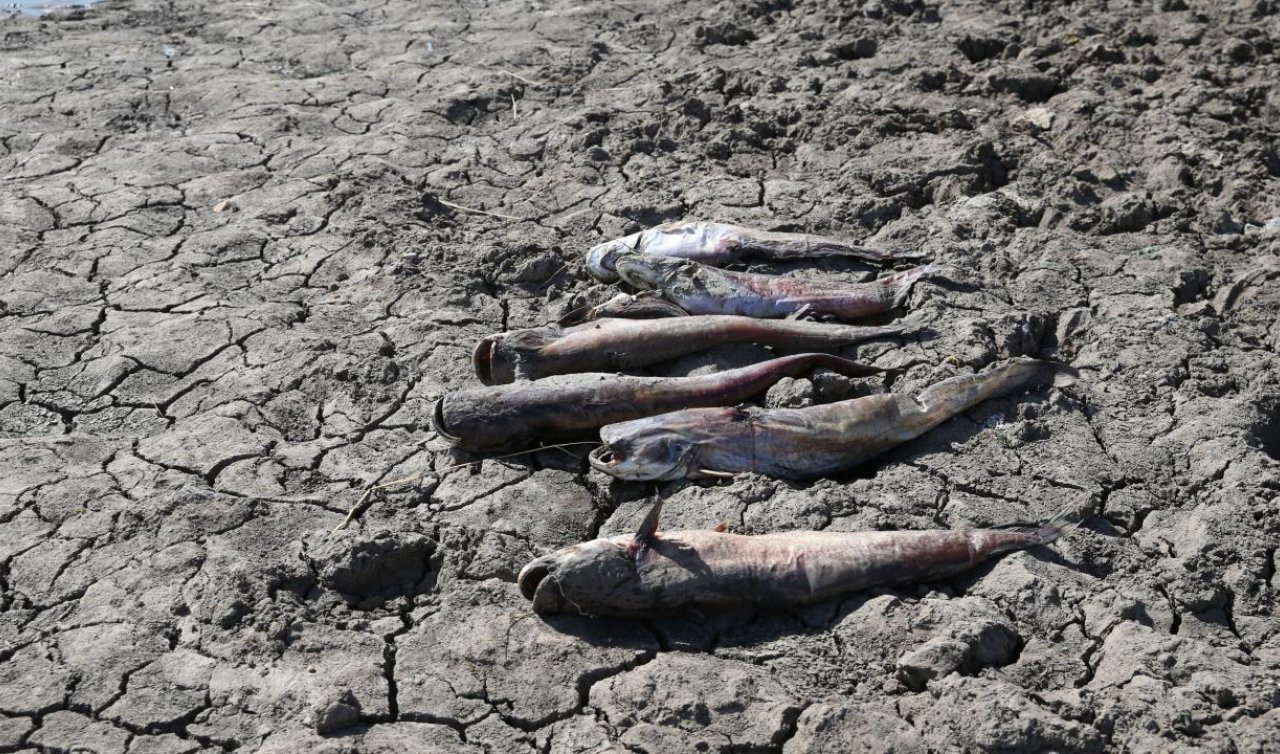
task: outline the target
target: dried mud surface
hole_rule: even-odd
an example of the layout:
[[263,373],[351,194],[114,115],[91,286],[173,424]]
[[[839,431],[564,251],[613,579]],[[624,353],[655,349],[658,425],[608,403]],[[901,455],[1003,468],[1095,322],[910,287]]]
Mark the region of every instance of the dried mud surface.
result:
[[[1280,413],[1280,151],[1276,2],[1003,3],[900,0],[685,3],[146,2],[141,0],[51,19],[0,20],[0,746],[0,751],[186,752],[213,751],[679,752],[835,751],[1274,752],[1280,723],[1280,624],[1276,617]],[[768,401],[789,405],[890,388],[907,391],[1008,355],[1033,354],[1072,362],[1085,384],[983,405],[849,478],[794,485],[748,476],[717,486],[668,486],[665,526],[843,530],[999,524],[1045,518],[1082,490],[1094,496],[1094,515],[1051,550],[1016,554],[951,582],[861,594],[801,611],[677,616],[641,621],[533,617],[512,581],[525,559],[573,541],[634,528],[652,490],[587,474],[579,448],[450,468],[469,458],[440,450],[425,423],[434,398],[473,383],[467,353],[482,334],[540,323],[611,292],[584,277],[579,254],[597,240],[682,217],[832,233],[897,249],[925,249],[955,271],[951,281],[918,285],[911,303],[935,334],[859,348],[858,357],[905,370],[893,380],[796,379],[773,390]],[[327,537],[364,486],[418,474],[424,479],[380,494],[347,531]],[[673,365],[680,372],[755,358],[753,349],[730,349]],[[866,268],[827,264],[821,274],[853,280]]]

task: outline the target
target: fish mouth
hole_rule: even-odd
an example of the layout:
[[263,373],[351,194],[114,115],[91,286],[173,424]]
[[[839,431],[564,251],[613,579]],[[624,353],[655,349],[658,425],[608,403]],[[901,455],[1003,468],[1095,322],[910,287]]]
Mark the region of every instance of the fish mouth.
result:
[[484,385],[493,385],[493,356],[500,336],[489,336],[482,339],[472,351],[472,362],[476,375]]
[[432,414],[432,426],[436,433],[443,439],[453,445],[457,445],[462,442],[462,438],[449,432],[447,428],[443,410],[443,405],[446,398],[441,398],[435,404]]
[[621,456],[614,449],[607,445],[593,449],[588,455],[588,460],[591,466],[604,473],[613,474],[617,465],[621,461]]
[[536,559],[525,566],[520,572],[517,578],[517,583],[522,595],[529,600],[533,600],[539,586],[550,572],[550,565],[542,559]]
[[554,564],[549,556],[533,560],[523,568],[516,579],[521,593],[525,598],[531,601],[533,610],[538,613],[566,613],[571,604],[563,595],[560,585],[553,572]]
[[594,449],[588,456],[588,461],[592,467],[603,473],[623,481],[659,481],[673,479],[676,469],[665,469],[661,471],[655,471],[655,466],[648,464],[638,464],[634,462],[624,463],[628,460],[625,455],[614,448],[607,445]]

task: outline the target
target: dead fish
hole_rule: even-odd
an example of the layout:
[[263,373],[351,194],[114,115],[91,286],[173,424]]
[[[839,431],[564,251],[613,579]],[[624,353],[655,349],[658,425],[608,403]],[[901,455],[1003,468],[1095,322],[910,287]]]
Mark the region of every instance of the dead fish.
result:
[[666,480],[722,477],[745,471],[781,478],[802,479],[822,477],[844,471],[902,443],[918,437],[949,418],[981,402],[1048,381],[1059,387],[1074,383],[1077,373],[1065,365],[1020,357],[976,375],[954,377],[931,386],[915,397],[891,394],[874,395],[799,409],[703,408],[684,410],[602,427],[600,435],[604,445],[590,453],[589,460],[596,469],[624,480]]
[[438,434],[455,445],[474,450],[525,446],[542,441],[595,433],[601,426],[694,406],[721,406],[739,403],[767,389],[783,377],[797,377],[821,366],[848,376],[863,376],[884,371],[826,354],[809,353],[782,357],[750,366],[703,376],[681,377],[644,377],[594,373],[556,376],[537,381],[465,390],[448,394],[436,403],[432,421]]
[[570,327],[551,325],[484,337],[473,351],[472,360],[477,376],[485,385],[504,384],[518,379],[537,379],[553,375],[586,372],[621,371],[657,363],[729,343],[758,343],[792,352],[831,351],[868,339],[902,334],[905,330],[899,326],[863,327],[800,321],[773,321],[734,316],[691,316],[651,319],[606,318]]
[[583,307],[571,311],[558,320],[558,324],[568,326],[603,318],[615,317],[636,319],[681,316],[689,316],[687,312],[675,304],[662,298],[660,294],[650,291],[646,291],[639,294],[620,293],[607,301],[595,306]]
[[675,222],[661,225],[621,238],[599,244],[590,249],[586,257],[588,269],[593,276],[604,282],[617,282],[616,259],[627,254],[649,254],[688,259],[712,265],[719,265],[751,259],[775,261],[837,257],[852,257],[879,263],[922,258],[915,254],[895,254],[816,235],[760,231],[727,224],[710,222]]
[[894,273],[868,283],[843,283],[807,280],[797,278],[736,272],[710,267],[689,261],[654,255],[629,255],[617,260],[616,270],[624,281],[638,288],[658,290],[666,298],[692,314],[732,314],[765,318],[785,317],[803,312],[846,320],[879,314],[902,305],[916,281],[941,271],[936,265],[927,265]]
[[574,545],[533,560],[519,572],[517,584],[536,612],[642,617],[690,606],[718,608],[740,606],[780,608],[809,604],[877,585],[899,585],[948,577],[1003,554],[1053,542],[1068,528],[1068,511],[1039,526],[994,529],[858,532],[797,531],[749,536],[707,531],[658,532],[656,504],[637,534],[598,539]]

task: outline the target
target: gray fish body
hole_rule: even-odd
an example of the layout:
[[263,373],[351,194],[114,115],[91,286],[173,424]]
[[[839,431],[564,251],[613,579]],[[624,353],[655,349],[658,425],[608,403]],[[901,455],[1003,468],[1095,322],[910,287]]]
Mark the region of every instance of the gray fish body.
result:
[[632,536],[593,540],[535,559],[520,572],[518,584],[537,612],[598,615],[645,616],[690,606],[707,607],[754,606],[776,608],[808,604],[876,585],[896,585],[947,577],[1000,554],[1053,541],[1064,528],[1057,519],[1043,527],[1022,529],[948,530],[844,533],[804,531],[747,536],[705,531],[662,532],[641,549]]
[[883,263],[904,257],[831,238],[807,234],[760,231],[722,223],[704,222],[675,222],[661,225],[593,247],[587,254],[587,266],[592,275],[605,282],[618,281],[616,262],[622,255],[638,253],[685,259],[712,265],[719,265],[751,259],[767,261],[784,261],[833,257],[850,257]]
[[638,288],[660,291],[664,297],[693,314],[730,314],[764,318],[786,317],[804,311],[817,315],[849,320],[883,313],[904,304],[915,282],[938,271],[930,265],[892,274],[868,283],[839,283],[736,272],[706,266],[691,261],[651,255],[632,255],[618,259],[616,269],[624,281]]
[[591,453],[591,465],[610,475],[629,480],[671,480],[750,471],[777,478],[809,479],[843,472],[902,443],[918,437],[949,418],[981,402],[1050,380],[1060,385],[1071,383],[1071,370],[1061,365],[1030,359],[1015,359],[987,372],[948,379],[930,387],[917,396],[877,395],[799,409],[715,408],[689,409],[601,427],[600,436],[605,445]]
[[605,318],[627,318],[636,319],[659,318],[678,316],[689,316],[688,312],[654,292],[646,292],[639,295],[621,293],[598,305],[579,308],[566,314],[557,323],[565,327]]
[[610,317],[570,327],[554,325],[499,334],[481,340],[472,355],[477,375],[484,384],[503,384],[519,379],[538,379],[558,374],[619,371],[655,364],[724,344],[753,342],[789,351],[831,351],[868,339],[900,334],[904,330],[895,326],[865,327],[797,321],[768,321],[736,316],[694,316],[635,320]]
[[826,354],[798,354],[709,375],[686,377],[645,377],[594,373],[555,376],[540,380],[451,392],[437,402],[433,416],[434,427],[441,436],[456,445],[474,450],[518,447],[592,434],[602,426],[689,407],[730,405],[751,398],[784,377],[795,377],[822,366],[849,376],[861,376],[881,371]]

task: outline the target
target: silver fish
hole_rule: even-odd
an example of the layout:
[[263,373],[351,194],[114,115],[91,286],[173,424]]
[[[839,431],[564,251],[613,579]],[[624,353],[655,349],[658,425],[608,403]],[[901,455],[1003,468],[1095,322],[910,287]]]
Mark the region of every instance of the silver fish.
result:
[[915,397],[886,393],[798,409],[722,408],[689,409],[606,426],[599,431],[604,444],[591,453],[588,460],[598,470],[623,480],[666,480],[722,477],[741,472],[753,472],[778,478],[801,479],[821,477],[844,471],[924,433],[953,416],[981,402],[1048,381],[1059,387],[1075,382],[1075,371],[1064,365],[1020,357],[976,375],[957,376],[931,386]]
[[622,256],[635,253],[659,255],[693,260],[712,265],[718,265],[750,259],[769,261],[787,261],[810,258],[853,257],[879,263],[922,258],[916,254],[896,254],[817,235],[760,231],[727,224],[710,222],[674,222],[661,225],[627,236],[596,245],[586,255],[587,267],[593,276],[604,282],[617,282],[616,260]]
[[896,326],[867,327],[799,321],[765,320],[733,316],[694,316],[651,319],[606,318],[571,327],[553,325],[498,334],[483,338],[472,353],[473,365],[481,382],[487,385],[508,383],[518,379],[538,379],[556,374],[620,371],[657,363],[728,343],[757,343],[789,351],[833,351],[864,340],[904,333],[904,328]]
[[928,265],[890,274],[868,283],[846,283],[808,280],[791,277],[745,273],[719,269],[690,261],[652,255],[630,255],[618,259],[616,270],[624,281],[638,288],[657,290],[666,298],[692,314],[731,314],[764,318],[781,318],[805,312],[847,320],[879,314],[902,305],[916,282],[941,271],[938,266]]
[[708,531],[657,532],[657,504],[637,534],[598,539],[574,545],[533,560],[518,575],[517,584],[536,612],[642,617],[690,606],[718,608],[740,606],[779,608],[809,604],[876,585],[898,585],[949,577],[1002,554],[1053,542],[1068,528],[1066,511],[1041,526],[1000,529],[863,532],[852,533],[801,531],[748,536]]

